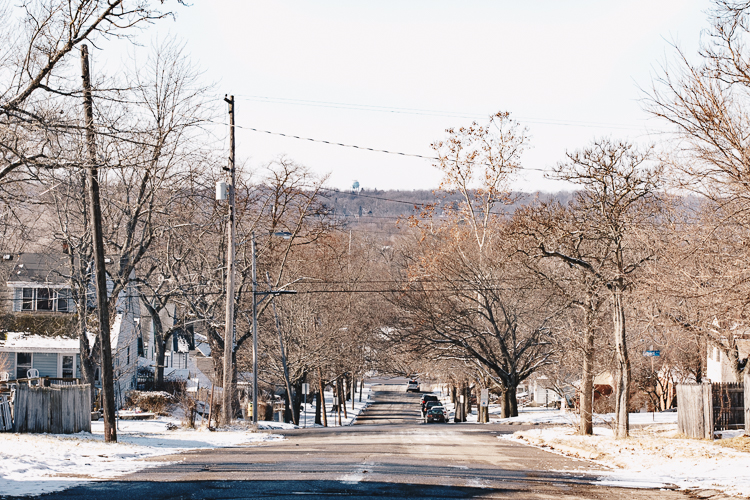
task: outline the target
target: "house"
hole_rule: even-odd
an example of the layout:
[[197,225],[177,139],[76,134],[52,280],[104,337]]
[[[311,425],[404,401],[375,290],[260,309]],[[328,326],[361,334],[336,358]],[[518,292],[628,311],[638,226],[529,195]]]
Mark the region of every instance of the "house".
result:
[[551,403],[559,402],[561,399],[560,395],[553,389],[554,385],[552,381],[545,375],[540,375],[532,378],[529,382],[528,391],[531,396],[531,400],[536,403],[542,405],[547,405]]
[[[185,370],[189,368],[188,362],[190,347],[187,337],[191,332],[175,332],[167,343],[164,364],[164,371],[165,377],[176,370]],[[154,335],[154,322],[145,306],[140,303],[141,319],[141,334],[143,341],[143,347],[141,351],[140,365],[152,367],[156,365],[156,353]],[[176,316],[176,304],[170,303],[159,312],[159,318],[165,332],[174,327]]]
[[[76,309],[69,282],[69,256],[29,253],[4,255],[3,260],[10,268],[7,284],[7,293],[10,305],[8,322],[22,333],[8,333],[5,340],[0,343],[0,362],[9,367],[7,371],[13,379],[26,377],[25,371],[29,368],[38,368],[40,376],[80,377],[79,340],[73,336]],[[115,313],[111,318],[111,342],[114,370],[116,404],[120,406],[124,401],[125,392],[135,388],[140,330],[140,304],[134,284],[130,284],[118,296]],[[108,279],[108,289],[112,291],[112,282]],[[87,294],[94,295],[93,284]],[[93,300],[89,300],[89,306],[93,306]]]
[[61,378],[80,378],[79,340],[75,339],[59,337],[49,337],[19,332],[7,332],[5,340],[0,340],[0,372],[6,372],[10,374],[10,379],[26,378],[28,369],[37,369],[40,377]]
[[[706,378],[715,383],[731,383],[742,382],[742,380],[737,381],[733,370],[728,359],[722,350],[715,346],[708,345],[707,349]],[[737,345],[739,360],[746,359],[750,356],[750,334],[744,333],[742,334],[735,334],[734,338]]]

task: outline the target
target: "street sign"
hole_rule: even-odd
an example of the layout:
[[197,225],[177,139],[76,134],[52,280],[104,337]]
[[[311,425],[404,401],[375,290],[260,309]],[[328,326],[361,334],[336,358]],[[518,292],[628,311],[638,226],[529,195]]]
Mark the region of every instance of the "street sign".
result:
[[480,403],[482,407],[488,407],[489,397],[489,393],[488,389],[483,389],[482,388],[480,397],[481,403]]
[[648,350],[644,352],[644,356],[647,357],[660,357],[660,350]]
[[310,387],[309,383],[303,383],[302,386],[302,393],[306,395],[307,394],[310,392]]

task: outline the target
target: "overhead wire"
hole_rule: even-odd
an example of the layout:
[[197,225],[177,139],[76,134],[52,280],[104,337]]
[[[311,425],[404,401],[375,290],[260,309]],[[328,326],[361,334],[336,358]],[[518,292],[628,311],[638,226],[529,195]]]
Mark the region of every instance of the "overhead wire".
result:
[[[439,157],[423,155],[414,153],[408,153],[383,149],[344,143],[301,136],[279,132],[272,131],[245,126],[235,125],[235,128],[261,133],[317,143],[325,144],[335,146],[355,149],[407,157],[411,157],[435,161],[440,161]],[[550,170],[532,167],[518,167],[518,170],[524,170],[537,171],[549,174]],[[214,124],[223,125],[222,123],[213,121]]]

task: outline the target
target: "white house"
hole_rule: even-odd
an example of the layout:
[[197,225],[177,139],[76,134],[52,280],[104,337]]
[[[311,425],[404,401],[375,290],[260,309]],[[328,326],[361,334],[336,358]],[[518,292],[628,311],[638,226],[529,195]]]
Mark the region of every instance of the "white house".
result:
[[540,375],[529,381],[529,392],[533,401],[539,404],[544,405],[560,401],[561,399],[560,395],[551,388],[553,385],[551,380],[546,375]]
[[[708,345],[707,350],[706,376],[711,382],[718,383],[728,383],[743,382],[736,380],[734,372],[726,356],[719,348]],[[744,334],[740,336],[735,336],[738,349],[739,358],[742,359],[750,357],[750,335]]]

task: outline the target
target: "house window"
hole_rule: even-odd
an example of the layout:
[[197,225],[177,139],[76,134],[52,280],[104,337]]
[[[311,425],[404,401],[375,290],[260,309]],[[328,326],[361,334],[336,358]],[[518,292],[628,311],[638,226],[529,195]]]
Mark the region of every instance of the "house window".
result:
[[130,346],[128,346],[126,352],[126,365],[129,365],[130,361]]
[[70,312],[69,302],[72,296],[70,289],[34,288],[22,288],[21,298],[20,311],[47,311]]
[[69,289],[61,289],[57,291],[57,296],[56,303],[57,311],[62,312],[69,312],[69,301],[72,297],[71,290]]
[[18,379],[27,378],[27,371],[32,368],[32,353],[23,353],[19,352],[17,355],[17,360],[16,364],[17,370],[16,378]]
[[74,378],[74,356],[62,356],[62,378]]
[[53,300],[50,300],[54,293],[48,288],[40,288],[36,290],[37,296],[36,306],[37,310],[46,311],[53,311]]
[[22,302],[22,310],[27,311],[34,310],[34,288],[24,288],[22,296],[23,297]]

